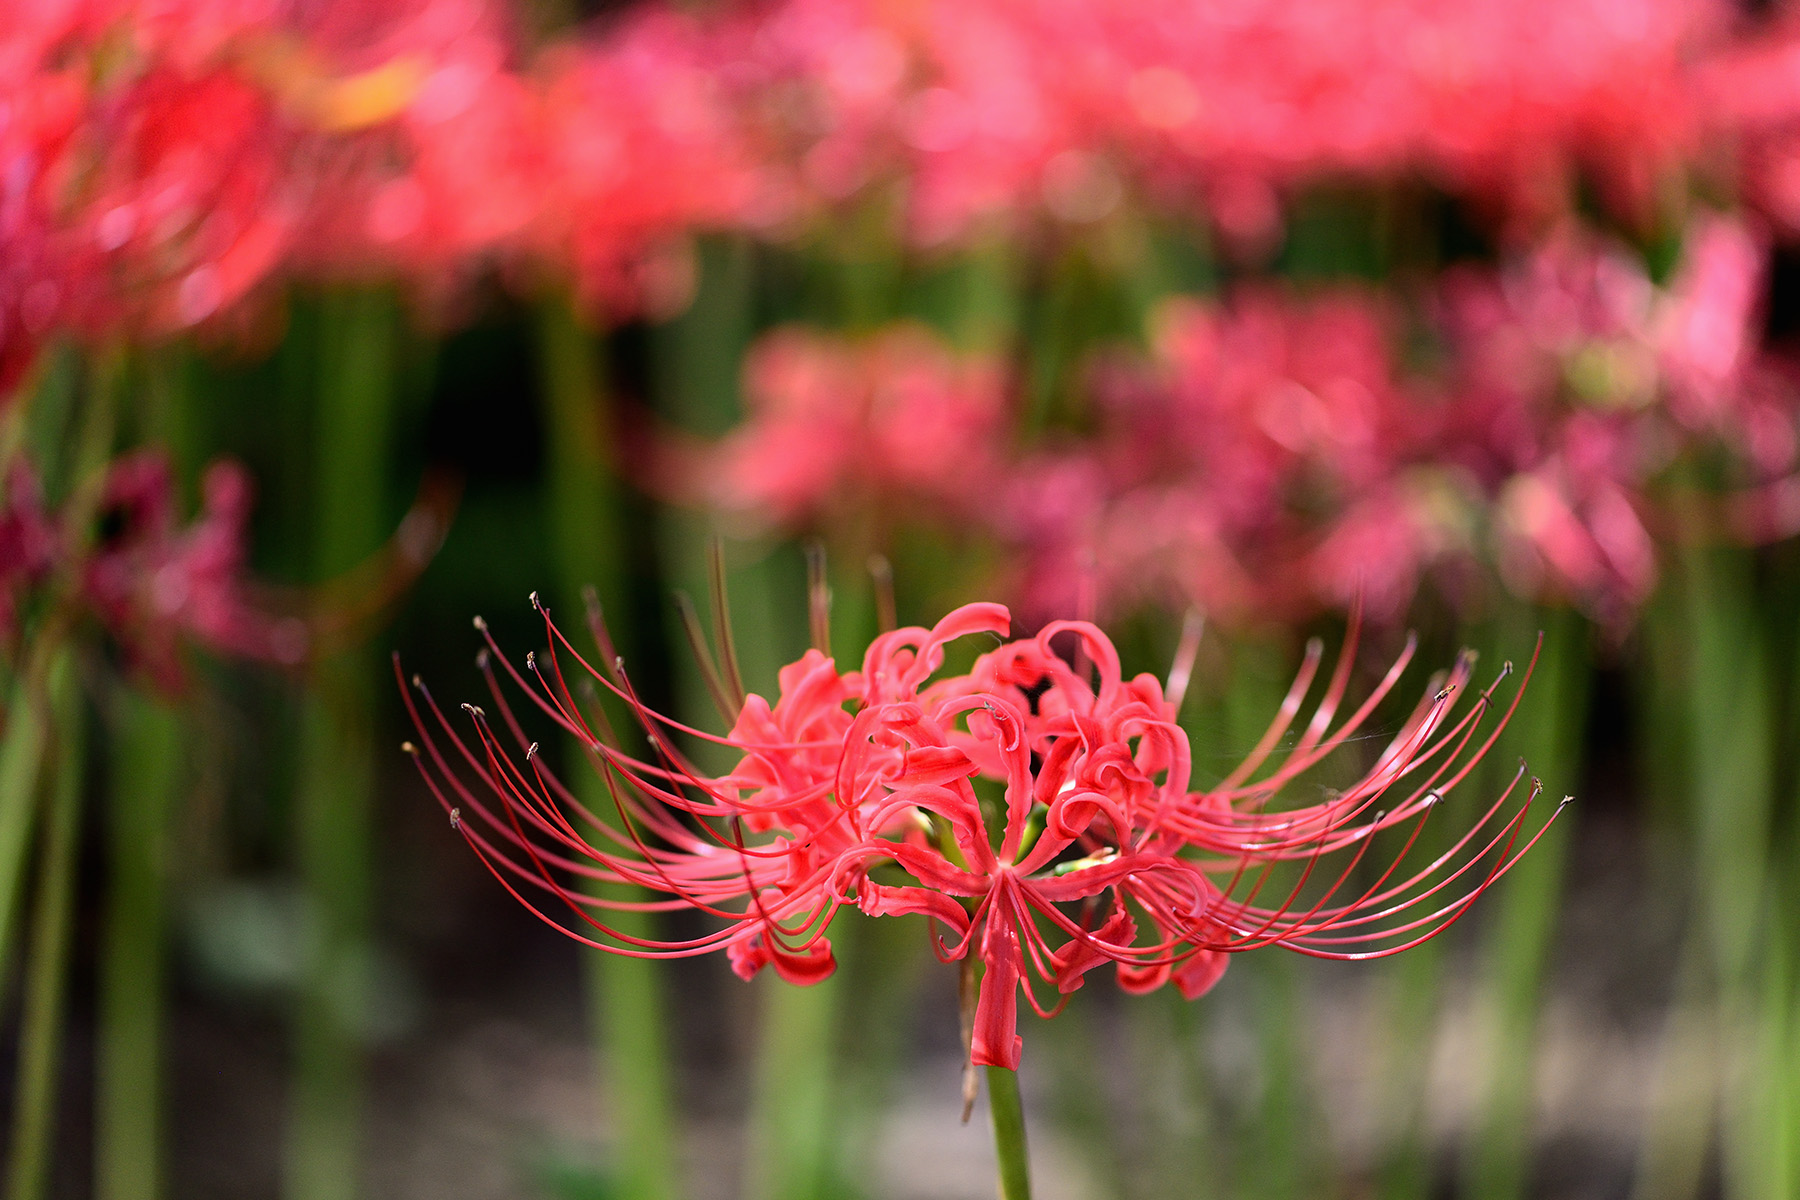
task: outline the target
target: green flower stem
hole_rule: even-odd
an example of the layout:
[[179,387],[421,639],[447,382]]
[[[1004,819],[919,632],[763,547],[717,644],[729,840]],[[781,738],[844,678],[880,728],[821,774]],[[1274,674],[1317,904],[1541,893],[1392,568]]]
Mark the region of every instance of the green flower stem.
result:
[[[1784,845],[1777,850],[1786,869],[1776,872],[1772,884],[1772,912],[1765,926],[1766,938],[1762,1044],[1758,1060],[1770,1064],[1766,1101],[1770,1142],[1768,1149],[1768,1195],[1800,1196],[1800,825],[1790,824]],[[1800,693],[1800,670],[1790,677],[1790,688]],[[1790,703],[1790,721],[1798,710]]]
[[1794,1077],[1798,1049],[1794,1043],[1796,1007],[1794,993],[1792,940],[1794,936],[1792,895],[1779,896],[1771,918],[1765,925],[1761,988],[1757,1004],[1754,1061],[1763,1065],[1755,1082],[1758,1090],[1752,1100],[1761,1115],[1761,1135],[1766,1138],[1753,1165],[1759,1173],[1744,1194],[1762,1196],[1795,1196],[1800,1188],[1800,1162],[1796,1162],[1796,1123],[1800,1118],[1800,1081]]
[[[1686,916],[1688,926],[1673,973],[1673,995],[1658,1041],[1656,1069],[1645,1102],[1633,1194],[1634,1200],[1688,1200],[1702,1193],[1718,1095],[1718,1052],[1712,990],[1711,951],[1697,907]],[[1693,843],[1689,793],[1694,751],[1689,726],[1688,681],[1693,632],[1688,626],[1680,587],[1669,587],[1651,604],[1643,619],[1643,673],[1636,686],[1644,701],[1635,735],[1652,823],[1660,827],[1665,845],[1687,849]],[[1664,855],[1652,861],[1660,888],[1671,892],[1690,888],[1695,865],[1691,857]]]
[[[337,651],[315,662],[300,704],[299,771],[295,810],[297,859],[309,920],[297,1009],[286,1187],[291,1200],[350,1200],[360,1189],[363,1117],[361,1036],[367,1015],[371,890],[371,813],[374,789],[374,681],[382,676],[377,663],[361,648]],[[319,384],[316,396],[314,571],[321,579],[342,572],[374,550],[383,540],[392,410],[396,389],[397,312],[389,299],[374,292],[337,297],[326,304],[320,325]]]
[[107,835],[109,877],[102,937],[96,1047],[96,1197],[100,1200],[156,1200],[163,1192],[163,1035],[168,926],[169,823],[180,788],[184,748],[181,716],[170,705],[123,688],[117,697]]
[[1644,1126],[1632,1196],[1637,1200],[1689,1200],[1702,1194],[1719,1084],[1716,1012],[1712,1006],[1705,937],[1695,921],[1678,960],[1669,1014],[1659,1039],[1657,1069],[1645,1105]]
[[25,970],[18,1067],[7,1179],[7,1200],[37,1200],[47,1194],[67,985],[85,749],[80,694],[66,653],[51,670],[48,691],[53,724],[49,803],[38,870],[30,947]]
[[830,1193],[835,1162],[834,1069],[837,1059],[834,1034],[840,1017],[844,981],[836,976],[812,986],[795,987],[767,972],[758,983],[763,993],[758,1035],[758,1066],[752,1104],[745,1195],[753,1200],[819,1200]]
[[[860,951],[869,931],[859,913],[834,923],[829,934],[840,969],[831,978],[807,987],[791,986],[765,970],[760,1006],[745,1185],[746,1200],[813,1200],[845,1192],[846,1129],[854,1129],[864,1098],[847,1085],[842,1023],[847,1010],[869,1016],[850,996]],[[760,562],[732,575],[732,603],[743,628],[762,631],[764,636],[739,643],[751,689],[768,693],[783,653],[775,648],[774,638],[785,633],[797,648],[785,657],[796,657],[804,638],[805,602],[792,586],[800,577],[798,566],[784,555]],[[839,632],[832,648],[842,654],[868,642],[873,620],[863,596],[838,594],[832,613]]]
[[[54,735],[53,699],[71,667],[64,644],[72,611],[63,599],[79,586],[79,570],[92,530],[114,434],[114,412],[123,369],[123,356],[109,351],[84,372],[70,368],[49,373],[33,402],[34,415],[44,418],[43,427],[35,431],[40,465],[46,469],[46,480],[67,489],[63,518],[72,549],[52,584],[52,608],[32,632],[21,664],[9,683],[0,736],[0,976],[9,966],[24,874],[38,812],[38,788]],[[78,397],[77,378],[85,377],[85,397]]]
[[1743,1050],[1755,1026],[1759,933],[1768,898],[1768,852],[1773,796],[1773,706],[1767,664],[1757,626],[1750,556],[1734,549],[1692,552],[1685,573],[1688,625],[1692,633],[1688,723],[1693,735],[1693,815],[1698,824],[1699,876],[1716,978],[1720,1045],[1725,1047],[1721,1158],[1728,1197],[1776,1195],[1765,1187],[1769,1155],[1767,1114],[1757,1111],[1758,1100],[1769,1095],[1768,1076],[1781,1068],[1781,1060],[1752,1062]]
[[[595,585],[606,612],[617,616],[627,601],[625,539],[618,486],[609,453],[612,434],[595,340],[564,303],[552,301],[540,309],[538,327],[549,460],[549,505],[562,611],[577,615],[580,588]],[[664,1000],[656,962],[594,952],[582,955],[607,1102],[614,1124],[613,1179],[622,1200],[669,1200],[679,1194],[676,1154],[677,1125],[672,1110]],[[603,779],[590,770],[571,771],[580,798],[597,814],[613,810]],[[632,936],[653,937],[653,917],[647,913],[615,910],[606,917],[613,927]],[[605,894],[621,897],[640,896],[641,889],[612,887]]]
[[1031,1192],[1025,1121],[1016,1072],[1002,1067],[987,1066],[986,1075],[998,1170],[1000,1200],[1030,1200]]
[[[1240,955],[1230,969],[1238,974],[1237,985],[1250,992],[1262,1086],[1241,1160],[1242,1176],[1257,1195],[1272,1200],[1295,1200],[1315,1194],[1322,1156],[1307,1090],[1302,1046],[1301,965],[1297,956],[1283,953]],[[1291,648],[1273,640],[1243,640],[1234,649],[1229,687],[1223,699],[1222,727],[1228,740],[1227,754],[1213,762],[1235,765],[1261,739],[1291,684],[1296,657]]]
[[1681,655],[1681,690],[1668,693],[1683,709],[1689,782],[1685,820],[1691,823],[1697,902],[1673,1012],[1664,1037],[1658,1086],[1650,1101],[1637,1195],[1656,1200],[1684,1200],[1700,1192],[1707,1146],[1715,1128],[1721,1133],[1720,1158],[1727,1197],[1778,1195],[1768,1188],[1780,1142],[1771,1140],[1769,1101],[1777,1095],[1783,1059],[1747,1055],[1757,1033],[1760,973],[1772,968],[1757,951],[1770,894],[1768,851],[1773,797],[1773,705],[1763,640],[1756,618],[1751,556],[1740,548],[1690,550],[1678,581],[1680,603],[1665,614]]
[[[745,1186],[746,1200],[815,1200],[841,1192],[842,1130],[852,1122],[842,1107],[853,1099],[844,1088],[845,1063],[839,1038],[849,984],[846,977],[862,933],[860,913],[834,924],[829,934],[840,965],[838,973],[818,984],[796,988],[765,969],[760,1007]],[[782,586],[799,578],[797,566],[784,558],[763,561],[733,575],[731,603],[743,629],[758,630],[762,636],[739,643],[744,670],[754,689],[768,693],[781,657],[773,642],[779,633],[790,633],[796,646],[803,644],[804,600],[781,603]]]
[[1687,628],[1690,632],[1687,698],[1691,747],[1691,817],[1697,824],[1697,845],[1709,939],[1721,982],[1735,986],[1748,970],[1754,949],[1758,913],[1765,899],[1765,864],[1771,809],[1771,704],[1766,662],[1753,611],[1751,561],[1741,549],[1691,552],[1684,571]]
[[[1534,1048],[1543,983],[1555,935],[1572,837],[1571,809],[1508,874],[1493,897],[1492,930],[1483,973],[1497,1020],[1488,1082],[1468,1169],[1469,1194],[1479,1200],[1514,1200],[1525,1193],[1531,1153]],[[1508,753],[1495,755],[1494,769],[1485,773],[1490,789],[1505,785],[1521,755],[1544,785],[1543,804],[1551,806],[1577,789],[1591,680],[1586,624],[1568,608],[1501,621],[1501,654],[1522,670],[1538,627],[1544,629],[1544,645],[1528,689],[1500,744]],[[1478,679],[1483,687],[1499,664],[1482,662]]]
[[[845,1089],[837,1033],[847,985],[843,969],[857,923],[841,922],[830,934],[840,961],[840,974],[818,985],[797,989],[768,973],[758,984],[758,1023],[744,1190],[749,1200],[812,1200],[833,1191],[843,1147]],[[740,417],[739,369],[752,335],[752,258],[747,243],[715,238],[701,245],[699,288],[688,311],[655,331],[653,349],[660,409],[687,431],[710,438],[727,432]],[[798,564],[782,551],[731,572],[729,594],[738,629],[755,633],[736,642],[737,657],[750,690],[767,693],[781,664],[796,656],[807,635]],[[659,548],[664,574],[705,609],[709,585],[705,548],[711,531],[704,515],[668,511],[659,516]],[[670,650],[681,710],[686,718],[708,728],[718,720],[685,637],[676,629]],[[691,751],[704,760],[711,747],[694,746]],[[833,616],[842,619],[848,606],[837,604]]]
[[[1422,1200],[1432,1194],[1433,1168],[1428,1123],[1429,1055],[1421,1049],[1420,1032],[1434,1029],[1443,1009],[1445,991],[1446,939],[1432,939],[1382,964],[1387,1001],[1384,1023],[1388,1031],[1389,1049],[1382,1065],[1383,1102],[1393,1133],[1380,1168],[1378,1193],[1385,1200]],[[1444,822],[1433,828],[1429,824],[1419,846],[1415,848],[1416,862],[1430,863],[1449,845]]]
[[48,745],[48,722],[28,669],[15,680],[7,702],[4,735],[0,737],[0,972],[7,966],[11,956],[12,934],[18,911],[22,878],[37,814],[37,789]]
[[1257,1196],[1269,1200],[1300,1200],[1313,1195],[1329,1161],[1318,1142],[1312,1097],[1308,1093],[1304,1049],[1305,1012],[1302,1005],[1302,965],[1295,954],[1263,953],[1233,964],[1253,998],[1251,1006],[1264,1086],[1247,1139],[1250,1150],[1242,1170]]

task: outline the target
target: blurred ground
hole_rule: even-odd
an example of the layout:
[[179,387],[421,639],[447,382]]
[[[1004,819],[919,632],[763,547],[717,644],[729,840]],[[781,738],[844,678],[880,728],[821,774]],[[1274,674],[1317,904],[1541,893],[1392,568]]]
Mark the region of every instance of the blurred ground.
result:
[[[377,1053],[371,1080],[369,1194],[384,1200],[496,1200],[557,1195],[544,1182],[563,1168],[597,1162],[604,1115],[591,1081],[574,947],[531,922],[497,891],[457,889],[460,911],[430,918],[438,934],[412,947],[432,1001],[413,1028]],[[1629,1195],[1677,957],[1676,902],[1649,894],[1632,826],[1601,813],[1583,822],[1537,1057],[1536,1175],[1530,1193],[1545,1200],[1598,1200]],[[1180,1125],[1172,1073],[1189,1063],[1207,1076],[1223,1111],[1257,1095],[1255,1012],[1258,960],[1238,962],[1218,991],[1198,1003],[1193,1037],[1146,1050],[1129,1009],[1170,997],[1123,998],[1106,982],[1089,986],[1068,1018],[1074,1041],[1032,1021],[1025,1070],[1043,1200],[1096,1199],[1111,1156],[1168,1152],[1130,1145],[1137,1118]],[[1476,1002],[1468,950],[1483,931],[1479,907],[1448,951],[1452,981],[1435,1027],[1395,1028],[1394,991],[1403,979],[1386,965],[1300,963],[1306,1063],[1335,1175],[1352,1189],[1378,1175],[1396,1134],[1395,1062],[1421,1071],[1430,1169],[1450,1185],[1480,1077],[1490,1016]],[[189,1200],[250,1200],[276,1191],[284,1034],[276,1011],[187,985],[180,994],[175,1044],[174,1193]],[[992,1194],[991,1142],[982,1117],[960,1127],[948,975],[928,974],[917,1002],[919,1029],[906,1050],[907,1071],[886,1105],[864,1187],[873,1200],[984,1200]],[[729,1200],[738,1195],[749,1064],[732,1059],[723,1029],[747,1021],[757,990],[726,975],[722,963],[682,963],[668,975],[680,1009],[687,1168],[693,1200]],[[1087,1071],[1108,1119],[1084,1127],[1047,1110],[1046,1095],[1069,1070]],[[1123,1185],[1138,1195],[1155,1173],[1140,1162]]]

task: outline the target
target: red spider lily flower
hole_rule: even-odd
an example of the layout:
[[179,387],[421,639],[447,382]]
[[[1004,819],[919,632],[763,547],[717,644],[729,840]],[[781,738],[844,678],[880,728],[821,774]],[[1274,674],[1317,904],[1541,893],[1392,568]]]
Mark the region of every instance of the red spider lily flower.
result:
[[4,477],[4,491],[0,495],[0,647],[10,658],[19,629],[19,611],[27,592],[49,574],[54,567],[59,541],[58,530],[45,506],[37,476],[24,459],[15,460]]
[[251,496],[249,475],[240,465],[225,460],[211,465],[202,481],[202,511],[185,529],[179,522],[173,476],[166,458],[152,451],[118,459],[109,469],[101,505],[113,528],[83,565],[83,598],[140,669],[164,689],[177,690],[185,680],[179,651],[184,637],[220,653],[289,665],[299,663],[311,649],[311,634],[303,619],[272,613],[254,599],[247,575],[246,536]]
[[[776,702],[745,696],[729,736],[707,735],[644,707],[594,619],[602,669],[584,659],[544,613],[548,651],[511,664],[478,619],[493,713],[465,704],[474,737],[463,737],[416,676],[405,698],[421,742],[406,746],[454,826],[504,887],[541,919],[587,945],[637,957],[685,957],[724,948],[741,976],[769,966],[794,983],[816,982],[834,969],[826,928],[845,905],[871,916],[926,915],[940,930],[933,944],[944,961],[978,959],[982,970],[970,1049],[972,1063],[1017,1068],[1019,994],[1041,1016],[1053,1016],[1092,968],[1111,962],[1129,992],[1172,983],[1191,999],[1213,986],[1232,952],[1278,944],[1316,957],[1354,959],[1393,954],[1443,931],[1543,833],[1523,834],[1538,785],[1510,816],[1501,816],[1521,775],[1446,852],[1423,864],[1407,863],[1422,827],[1499,735],[1481,731],[1497,686],[1471,691],[1472,655],[1434,682],[1370,769],[1349,786],[1301,807],[1276,808],[1277,797],[1361,730],[1409,665],[1411,645],[1366,699],[1343,716],[1356,651],[1355,628],[1309,719],[1281,761],[1270,764],[1318,677],[1323,652],[1316,641],[1268,732],[1242,764],[1212,789],[1192,789],[1188,737],[1175,719],[1198,630],[1192,630],[1168,689],[1148,674],[1125,680],[1113,644],[1092,624],[1065,620],[981,654],[967,675],[942,677],[945,644],[966,636],[1007,637],[1011,615],[998,604],[970,604],[929,628],[903,628],[876,638],[858,671],[843,672],[817,648],[781,672]],[[605,818],[585,807],[529,740],[501,675],[582,746],[613,802]],[[607,910],[695,908],[719,920],[713,932],[680,941],[635,937],[606,924]],[[586,680],[630,706],[649,749],[631,752],[574,695],[564,671],[571,661]],[[739,756],[724,774],[703,773],[676,744],[694,738]],[[1376,833],[1400,826],[1405,844],[1381,870],[1363,867]],[[568,879],[640,885],[656,899],[621,899],[570,886]]]
[[651,6],[603,39],[560,47],[542,63],[539,110],[545,157],[536,241],[551,272],[572,276],[576,296],[591,310],[608,316],[645,311],[665,315],[684,306],[693,286],[693,267],[686,252],[686,236],[695,230],[754,227],[765,173],[744,135],[721,78],[726,58],[689,16]]
[[60,508],[45,503],[31,459],[21,455],[10,465],[0,494],[0,661],[9,660],[35,636],[49,614],[93,620],[112,638],[129,667],[163,690],[176,693],[186,684],[185,650],[193,646],[221,655],[291,668],[358,635],[359,627],[402,592],[435,555],[455,497],[437,480],[429,479],[388,544],[339,578],[305,589],[258,582],[249,571],[248,534],[253,485],[245,468],[227,459],[210,464],[200,480],[200,509],[184,522],[175,477],[166,455],[143,449],[107,463],[93,503],[66,503]]
[[270,611],[247,576],[245,539],[251,495],[248,474],[229,460],[212,464],[202,482],[202,510],[190,524],[181,524],[172,470],[164,456],[145,450],[111,462],[101,483],[95,537],[72,525],[71,513],[46,507],[31,462],[22,456],[12,464],[0,503],[0,647],[10,654],[15,640],[31,637],[36,600],[78,608],[94,617],[116,641],[131,665],[165,690],[177,691],[185,681],[181,647],[191,642],[221,653],[292,665],[309,652],[311,636],[304,620]]
[[955,519],[979,513],[967,481],[1000,476],[1008,400],[1005,374],[989,356],[956,356],[924,326],[897,322],[866,339],[850,340],[795,326],[764,335],[750,350],[743,372],[748,418],[717,444],[695,445],[668,438],[653,485],[673,498],[701,502],[753,524],[791,528],[876,521],[894,504]]
[[[1393,488],[1393,476],[1412,459],[1428,456],[1436,411],[1397,360],[1398,306],[1377,292],[1344,288],[1302,293],[1244,287],[1222,302],[1177,298],[1164,302],[1153,316],[1151,359],[1115,354],[1099,359],[1092,374],[1097,430],[1075,446],[1020,464],[996,506],[1004,539],[1024,548],[1024,600],[1032,612],[1067,612],[1085,560],[1103,611],[1141,600],[1196,605],[1229,624],[1293,617],[1345,600],[1344,581],[1357,581],[1363,565],[1337,575],[1306,569],[1305,558],[1328,533],[1323,527],[1343,508]],[[1383,566],[1416,558],[1421,564],[1362,592],[1378,620],[1398,619],[1436,541],[1423,508],[1388,526],[1406,552],[1370,559]]]

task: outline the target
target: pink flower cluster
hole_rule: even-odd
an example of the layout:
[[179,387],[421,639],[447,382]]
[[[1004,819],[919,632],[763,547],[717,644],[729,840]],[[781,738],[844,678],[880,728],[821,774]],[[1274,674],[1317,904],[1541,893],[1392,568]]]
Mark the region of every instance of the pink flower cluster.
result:
[[0,396],[9,395],[44,340],[53,335],[156,337],[202,324],[255,319],[258,296],[296,276],[400,278],[429,298],[453,299],[461,283],[496,266],[569,277],[591,302],[621,309],[643,298],[680,301],[680,281],[636,264],[695,228],[739,218],[747,202],[727,178],[741,139],[727,144],[710,83],[678,37],[656,37],[674,18],[643,22],[621,43],[544,55],[535,75],[518,71],[507,12],[493,0],[338,0],[302,6],[192,0],[55,0],[0,12]]
[[446,302],[473,276],[495,269],[527,286],[556,280],[605,313],[674,308],[686,294],[685,235],[710,228],[787,235],[860,205],[891,205],[908,237],[929,244],[1027,224],[1085,224],[1135,204],[1208,221],[1233,243],[1266,244],[1291,193],[1319,180],[1419,181],[1476,199],[1515,229],[1536,229],[1570,210],[1578,179],[1640,225],[1678,204],[1688,177],[1740,192],[1784,231],[1797,225],[1800,23],[1744,23],[1725,0],[1578,0],[1440,5],[1414,0],[1253,0],[1221,7],[1170,0],[966,0],[899,6],[867,0],[782,0],[696,12],[654,3],[527,51],[504,0],[335,0],[296,6],[257,0],[50,0],[8,6],[0,22],[0,392],[7,392],[50,332],[150,335],[257,313],[256,296],[298,273],[393,277]]
[[175,691],[183,684],[182,648],[193,643],[226,654],[286,664],[298,663],[310,650],[311,631],[301,618],[273,613],[247,578],[244,548],[250,498],[249,479],[241,467],[227,461],[214,464],[203,477],[201,513],[185,528],[179,521],[173,475],[165,458],[147,451],[120,458],[108,467],[95,508],[88,512],[77,495],[59,512],[47,508],[28,460],[15,458],[0,505],[0,639],[5,661],[16,661],[20,642],[44,621],[86,615],[96,620],[118,643],[132,666],[162,688]]
[[747,421],[720,443],[710,445],[667,439],[652,485],[670,498],[740,514],[759,524],[821,526],[872,519],[930,516],[948,520],[975,515],[982,500],[976,482],[1000,478],[1009,414],[1003,376],[996,363],[953,356],[923,326],[902,323],[857,342],[798,328],[783,328],[763,337],[750,351],[743,369]]
[[[777,698],[743,697],[729,737],[708,736],[644,708],[595,622],[605,671],[595,671],[545,617],[548,648],[515,667],[491,641],[483,660],[495,713],[466,704],[475,736],[465,741],[418,680],[407,698],[421,742],[407,747],[454,825],[506,889],[541,918],[586,944],[637,957],[685,957],[723,949],[744,978],[769,965],[790,982],[814,983],[834,970],[827,926],[847,906],[870,916],[926,915],[942,959],[978,961],[982,970],[970,1049],[972,1063],[1017,1068],[1019,993],[1039,1015],[1052,1016],[1091,970],[1111,962],[1124,989],[1141,993],[1171,983],[1191,999],[1217,982],[1231,953],[1274,944],[1323,958],[1366,958],[1400,951],[1445,929],[1542,834],[1525,829],[1537,786],[1511,816],[1503,814],[1521,776],[1430,862],[1411,861],[1419,832],[1495,740],[1480,729],[1505,670],[1485,692],[1472,692],[1470,655],[1437,679],[1359,780],[1313,804],[1276,809],[1284,788],[1349,742],[1401,679],[1411,647],[1353,712],[1343,713],[1355,656],[1354,633],[1287,755],[1272,759],[1310,694],[1323,657],[1316,642],[1267,734],[1245,761],[1214,786],[1195,790],[1187,735],[1176,720],[1194,641],[1166,689],[1150,675],[1125,680],[1115,648],[1093,624],[1064,621],[982,653],[966,675],[943,676],[946,643],[962,637],[1008,637],[1011,617],[997,604],[970,604],[931,627],[881,634],[851,672],[816,648],[780,672]],[[606,783],[611,810],[591,812],[538,752],[492,666],[495,661],[542,715],[579,742]],[[647,752],[628,750],[577,701],[563,673],[566,659],[631,707],[646,733]],[[606,911],[695,909],[717,920],[714,931],[674,942],[628,935],[607,925]],[[705,741],[737,758],[724,774],[705,774],[677,746],[686,737]],[[648,901],[601,898],[592,883],[632,883],[660,897]],[[1378,867],[1368,854],[1379,831],[1395,829],[1400,845]]]
[[261,3],[133,4],[115,0],[65,0],[10,7],[0,19],[0,88],[8,105],[0,125],[6,196],[0,231],[9,260],[15,238],[24,245],[30,277],[13,279],[0,327],[5,360],[16,363],[51,332],[72,330],[91,337],[163,334],[216,317],[244,301],[260,284],[328,245],[320,230],[336,223],[335,206],[355,202],[356,157],[371,151],[358,131],[386,120],[429,62],[431,16],[442,4],[403,6],[406,12],[352,1],[308,8],[305,23]]
[[1766,248],[1742,227],[1715,218],[1690,229],[1683,258],[1665,287],[1652,286],[1636,257],[1590,236],[1565,232],[1498,277],[1453,273],[1442,282],[1440,316],[1458,363],[1443,457],[1483,482],[1495,558],[1513,588],[1530,595],[1548,589],[1576,600],[1604,619],[1625,617],[1649,594],[1657,577],[1657,543],[1688,535],[1682,509],[1701,503],[1696,483],[1671,477],[1709,451],[1722,452],[1738,489],[1791,475],[1795,467],[1800,395],[1791,365],[1766,353],[1759,337]]
[[[1420,319],[1409,325],[1403,296],[1340,286],[1308,293],[1261,284],[1234,288],[1223,300],[1169,299],[1155,312],[1148,357],[1113,353],[1090,369],[1090,418],[1079,434],[1020,449],[1000,364],[977,359],[958,366],[913,329],[857,345],[782,330],[752,357],[746,425],[687,466],[714,504],[779,523],[832,525],[844,507],[947,519],[992,538],[1019,569],[1007,587],[1035,615],[1083,605],[1197,604],[1228,622],[1295,619],[1360,598],[1380,620],[1398,619],[1428,576],[1455,595],[1488,563],[1522,596],[1568,600],[1608,623],[1626,621],[1656,584],[1660,543],[1692,531],[1681,510],[1705,505],[1676,469],[1709,453],[1731,465],[1732,487],[1746,491],[1790,479],[1799,463],[1800,380],[1760,344],[1765,246],[1743,226],[1715,217],[1694,224],[1672,276],[1659,287],[1630,250],[1569,226],[1499,268],[1454,267],[1411,302]],[[1430,347],[1423,363],[1402,356],[1408,340]],[[1778,521],[1747,532],[1766,537],[1793,531]]]
[[1185,214],[1207,213],[1228,236],[1262,240],[1278,225],[1283,194],[1324,177],[1421,177],[1538,217],[1566,209],[1576,172],[1594,171],[1609,195],[1642,214],[1658,185],[1687,166],[1710,114],[1697,105],[1689,67],[1732,33],[1730,6],[1705,0],[1587,0],[1555,4],[1337,0],[1199,5],[1173,0],[1121,5],[1101,0],[937,2],[900,8],[864,0],[790,0],[763,8],[736,39],[729,72],[754,73],[759,98],[772,97],[790,140],[795,112],[804,115],[793,154],[802,191],[827,204],[888,181],[902,184],[909,231],[927,243],[1036,214],[1075,224],[1108,216],[1129,193]]

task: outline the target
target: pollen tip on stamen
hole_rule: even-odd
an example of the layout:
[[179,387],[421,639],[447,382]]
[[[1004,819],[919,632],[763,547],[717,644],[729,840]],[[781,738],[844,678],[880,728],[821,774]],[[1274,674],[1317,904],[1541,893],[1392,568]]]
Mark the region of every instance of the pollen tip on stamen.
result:
[[490,653],[485,647],[476,654],[475,663],[477,669],[484,672],[488,670],[490,659]]
[[469,703],[465,703],[460,706],[466,712],[473,718],[479,721],[485,719],[485,713],[483,709],[478,706]]
[[543,608],[537,591],[533,590],[529,595],[529,600],[534,610],[542,612]]
[[540,748],[539,743],[534,741],[528,746],[525,758],[529,761],[533,760],[538,753]]
[[454,807],[450,809],[449,815],[450,827],[454,830],[460,830],[461,816],[459,808]]
[[486,633],[488,626],[483,616],[477,615],[472,618],[473,627],[478,631]]
[[535,672],[537,668],[535,656],[535,651],[528,651],[525,660],[525,664],[528,670]]
[[405,740],[400,745],[401,750],[405,753],[416,757],[419,751],[417,746],[409,740]]
[[1565,795],[1558,805],[1556,811],[1559,813],[1575,801],[1575,795]]
[[1443,802],[1445,798],[1441,792],[1434,788],[1428,790],[1421,799],[1422,805],[1426,807],[1432,807],[1439,803]]
[[410,683],[416,689],[424,691],[425,685],[421,675],[416,673],[411,676]]

